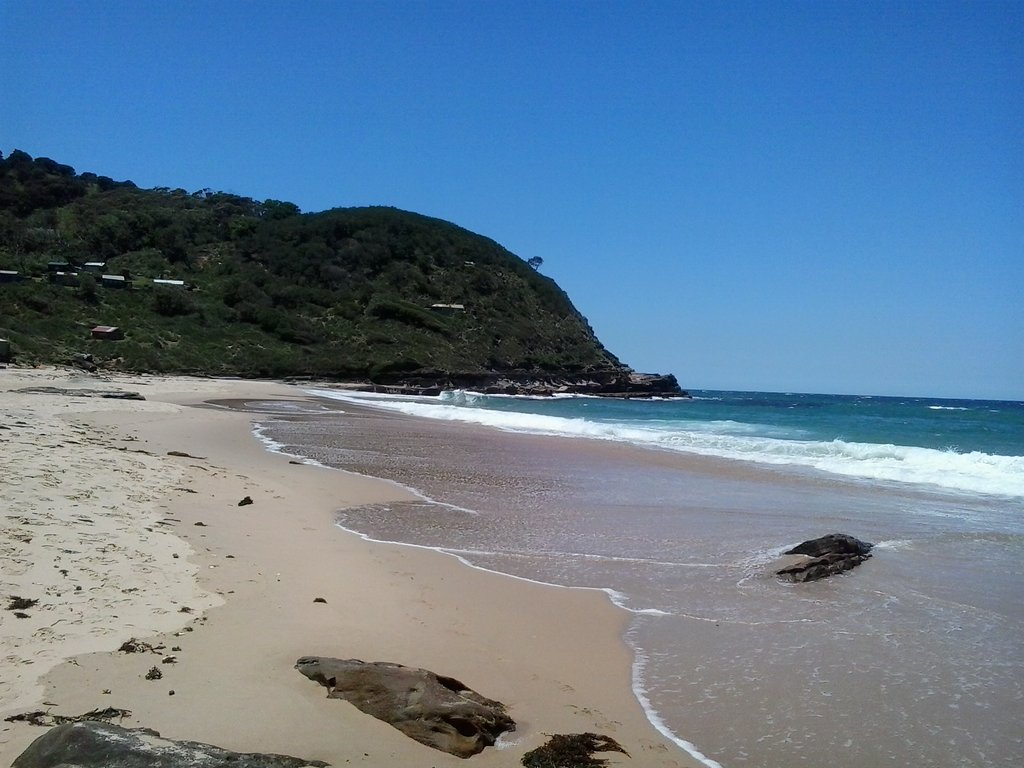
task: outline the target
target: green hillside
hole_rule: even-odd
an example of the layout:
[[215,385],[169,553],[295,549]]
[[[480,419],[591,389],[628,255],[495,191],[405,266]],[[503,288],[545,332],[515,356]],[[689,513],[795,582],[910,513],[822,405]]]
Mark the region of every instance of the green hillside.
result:
[[[100,365],[124,370],[274,376],[302,375],[393,380],[415,374],[423,376],[516,372],[550,376],[627,370],[597,340],[588,324],[556,283],[493,241],[441,220],[390,208],[353,208],[303,214],[292,203],[254,200],[221,192],[141,188],[15,151],[0,160],[0,269],[19,273],[0,277],[0,337],[9,339],[19,362],[65,363],[76,353],[91,353]],[[90,329],[96,325],[120,326],[126,339],[114,342],[90,339]],[[129,276],[131,288],[115,289],[101,274]],[[154,284],[154,277],[184,281],[188,287]],[[104,264],[91,272],[84,266],[92,261]]]

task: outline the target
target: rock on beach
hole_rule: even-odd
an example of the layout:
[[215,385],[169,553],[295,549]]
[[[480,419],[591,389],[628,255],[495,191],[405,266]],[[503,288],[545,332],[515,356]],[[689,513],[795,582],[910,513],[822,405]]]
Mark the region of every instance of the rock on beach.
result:
[[775,572],[780,578],[794,582],[806,582],[819,580],[852,569],[871,557],[870,551],[874,545],[845,534],[836,533],[805,541],[783,554],[803,557],[804,558]]
[[471,756],[494,744],[500,733],[515,730],[515,722],[508,715],[503,704],[480,695],[456,679],[440,676],[427,670],[390,663],[320,657],[301,657],[295,665],[299,672],[328,688],[328,698],[344,698],[362,711],[388,723],[420,743],[463,758]]
[[96,721],[82,721],[56,726],[35,740],[12,764],[12,768],[236,768],[302,768],[307,766],[326,767],[328,763],[282,755],[258,753],[237,753],[204,743],[174,740],[161,737],[157,731],[145,728],[128,729],[108,723]]

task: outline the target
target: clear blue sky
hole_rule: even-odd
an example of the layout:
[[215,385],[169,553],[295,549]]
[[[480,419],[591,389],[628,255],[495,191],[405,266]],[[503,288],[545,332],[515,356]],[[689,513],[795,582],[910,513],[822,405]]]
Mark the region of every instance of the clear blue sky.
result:
[[525,258],[539,256],[611,350],[636,369],[675,372],[685,387],[1024,398],[1024,2],[858,2],[120,2],[0,0],[0,151],[22,150],[141,185],[213,189],[296,202],[304,211],[382,203],[443,218],[493,238]]

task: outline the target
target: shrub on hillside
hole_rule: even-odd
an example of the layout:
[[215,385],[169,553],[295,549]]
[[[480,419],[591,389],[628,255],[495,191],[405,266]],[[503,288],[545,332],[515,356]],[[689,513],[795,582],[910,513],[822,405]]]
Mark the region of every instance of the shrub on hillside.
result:
[[153,310],[163,316],[170,317],[188,315],[197,311],[197,307],[192,297],[179,288],[167,288],[159,287],[154,289],[153,298]]
[[394,320],[405,324],[439,333],[444,333],[448,331],[448,326],[444,321],[429,310],[407,302],[390,300],[375,300],[367,307],[366,314],[377,318]]

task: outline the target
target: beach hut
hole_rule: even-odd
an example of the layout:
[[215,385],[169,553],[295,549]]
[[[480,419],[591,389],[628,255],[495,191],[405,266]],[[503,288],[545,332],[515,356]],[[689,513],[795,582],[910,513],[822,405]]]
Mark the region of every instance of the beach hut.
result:
[[435,303],[430,306],[430,309],[441,314],[451,315],[465,311],[465,306],[461,304]]
[[50,261],[47,265],[47,271],[51,273],[72,271],[71,264],[65,261]]
[[97,326],[91,329],[91,335],[93,339],[111,341],[124,340],[124,333],[122,329],[118,327],[108,326]]
[[84,264],[83,269],[89,272],[102,274],[106,268],[106,262],[88,262]]
[[153,285],[167,286],[172,287],[185,288],[186,284],[184,280],[161,278],[155,278],[151,281]]
[[74,272],[56,271],[49,273],[49,281],[54,284],[69,287],[75,287],[79,285],[79,274]]
[[10,361],[10,352],[11,348],[10,341],[6,339],[0,338],[0,362],[5,363]]
[[101,277],[101,285],[106,288],[119,289],[131,288],[131,281],[122,275],[103,274]]
[[0,270],[0,284],[5,283],[15,283],[21,281],[22,277],[17,271],[7,270]]

